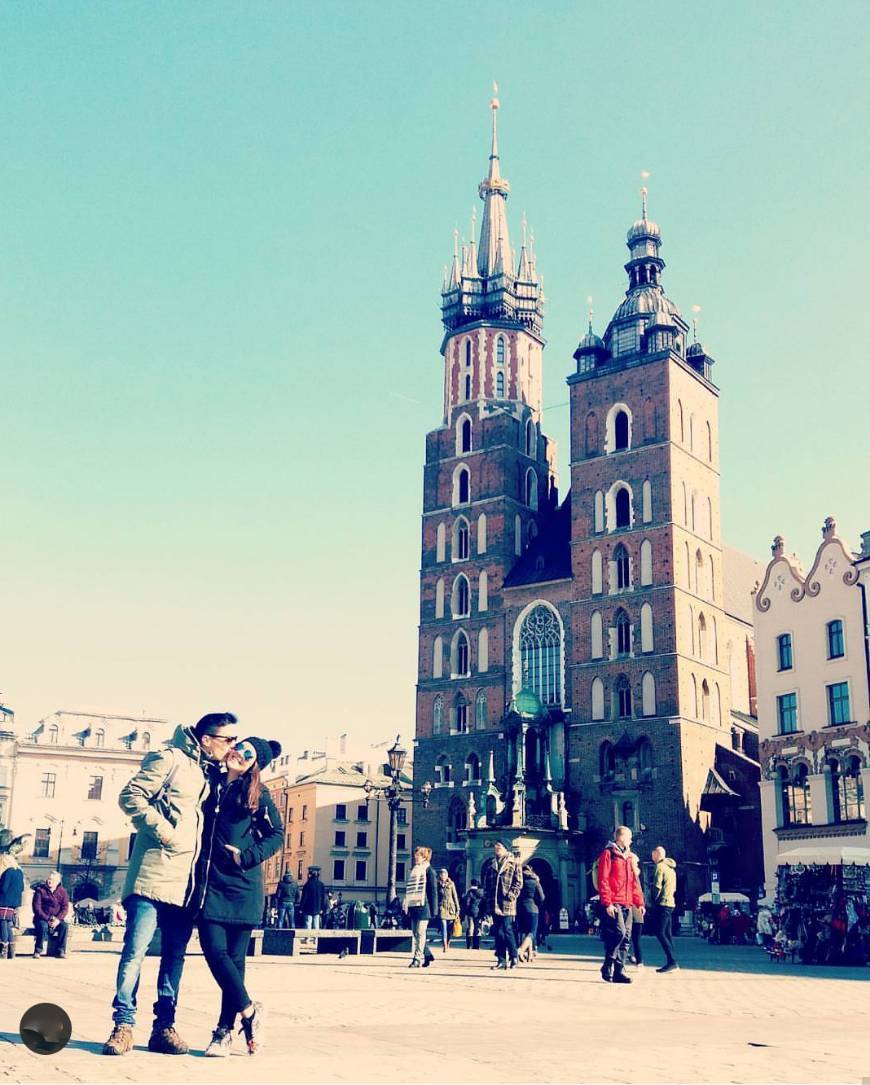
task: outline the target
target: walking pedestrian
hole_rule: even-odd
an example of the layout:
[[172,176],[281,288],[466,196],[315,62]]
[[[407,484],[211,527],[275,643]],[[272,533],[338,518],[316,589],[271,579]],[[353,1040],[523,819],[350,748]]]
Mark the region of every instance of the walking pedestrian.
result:
[[494,934],[497,963],[493,968],[506,969],[517,967],[517,950],[514,923],[516,912],[516,902],[522,888],[523,881],[521,867],[501,840],[494,843],[494,863],[487,872],[486,896],[489,910],[494,920]]
[[[631,960],[638,970],[644,970],[642,947],[641,940],[644,928],[644,911],[632,904],[631,953]],[[636,853],[631,852],[631,860],[635,876],[642,890],[642,885],[640,861]]]
[[462,910],[466,923],[466,949],[480,949],[480,936],[481,912],[483,904],[483,892],[478,879],[472,879],[468,890],[464,896]]
[[204,1053],[207,1057],[230,1055],[236,1021],[239,1015],[248,1053],[254,1055],[262,1048],[264,1039],[264,1012],[262,1004],[251,999],[245,985],[245,964],[252,931],[259,920],[263,889],[262,864],[283,847],[283,824],[267,787],[262,784],[261,769],[280,756],[281,744],[254,736],[237,743],[226,757],[226,778],[212,792],[206,807],[207,822],[212,826],[210,855],[205,861],[204,896],[198,922],[201,947],[208,966],[222,993],[218,1024]]
[[607,982],[622,983],[632,983],[630,977],[625,973],[626,953],[631,940],[632,918],[632,905],[644,912],[644,902],[640,886],[631,857],[632,830],[625,826],[619,826],[615,831],[613,840],[603,850],[597,862],[597,884],[602,910],[602,936],[605,946],[605,956],[601,971],[602,978]]
[[308,868],[308,877],[301,891],[300,908],[303,916],[305,929],[321,929],[321,918],[326,906],[326,889],[320,879],[321,867],[314,865]]
[[439,903],[438,912],[441,925],[442,941],[442,952],[447,953],[449,947],[454,925],[459,916],[460,909],[458,896],[455,884],[450,877],[446,868],[442,868],[439,873],[438,884]]
[[409,968],[427,967],[433,962],[434,958],[426,943],[429,920],[437,915],[439,910],[439,897],[437,879],[430,862],[432,853],[431,848],[422,845],[414,848],[414,864],[407,879],[404,902],[404,908],[411,922],[412,934],[412,958]]
[[529,963],[536,957],[536,938],[539,920],[539,909],[546,902],[540,880],[531,866],[525,864],[522,868],[522,888],[517,900],[517,925],[520,942],[517,953],[518,961]]
[[35,935],[34,958],[39,958],[46,948],[49,955],[61,958],[66,958],[69,928],[66,919],[69,909],[69,898],[66,890],[61,883],[61,874],[57,871],[51,871],[44,882],[38,883],[34,888],[32,903]]
[[189,907],[197,893],[196,869],[201,850],[210,843],[203,840],[203,805],[210,790],[210,767],[220,764],[236,740],[236,717],[230,713],[211,713],[202,717],[193,729],[180,725],[164,748],[146,754],[139,771],[120,792],[119,805],[137,830],[122,897],[126,913],[126,925],[113,1002],[113,1030],[102,1050],[104,1055],[125,1055],[132,1049],[141,966],[158,926],[161,934],[161,952],[153,1026],[147,1049],[164,1054],[184,1054],[190,1050],[174,1028],[179,987],[194,919]]
[[655,866],[651,898],[654,909],[655,930],[656,936],[666,956],[665,964],[656,971],[660,973],[667,973],[679,969],[675,958],[672,933],[672,923],[675,905],[676,877],[676,862],[666,855],[665,847],[658,846],[650,853]]
[[279,911],[278,928],[295,928],[295,910],[299,889],[298,885],[290,871],[286,869],[278,886],[276,896]]
[[17,921],[18,910],[21,906],[25,887],[24,876],[16,858],[23,848],[23,836],[17,837],[8,829],[2,829],[0,833],[0,959],[13,959],[15,955],[15,928]]

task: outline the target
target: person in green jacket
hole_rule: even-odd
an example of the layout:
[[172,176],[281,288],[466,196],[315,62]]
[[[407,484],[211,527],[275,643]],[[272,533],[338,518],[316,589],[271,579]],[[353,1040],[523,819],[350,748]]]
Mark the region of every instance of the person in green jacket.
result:
[[672,921],[675,904],[676,876],[676,862],[667,856],[664,847],[658,846],[651,852],[651,858],[655,865],[651,895],[651,903],[655,913],[656,925],[656,936],[666,956],[665,965],[656,970],[660,973],[667,973],[679,968],[674,956],[672,934]]
[[237,739],[237,718],[232,713],[210,713],[192,728],[180,726],[162,749],[147,753],[138,772],[119,793],[119,805],[137,830],[122,896],[126,914],[126,926],[113,1003],[113,1031],[102,1048],[105,1055],[126,1055],[132,1048],[141,966],[157,927],[161,933],[161,956],[154,1013],[155,1018],[148,1044],[149,1051],[166,1054],[186,1054],[190,1049],[174,1029],[176,1006],[187,945],[192,934],[196,888],[195,875],[201,848],[210,846],[203,839],[203,804],[210,790],[209,771],[223,761]]

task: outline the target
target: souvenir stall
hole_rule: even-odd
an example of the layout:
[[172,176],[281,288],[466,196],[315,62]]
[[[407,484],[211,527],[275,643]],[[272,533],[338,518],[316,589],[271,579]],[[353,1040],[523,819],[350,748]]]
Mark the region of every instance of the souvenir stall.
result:
[[782,853],[778,856],[777,889],[774,910],[775,944],[781,952],[807,963],[863,965],[870,961],[870,849],[832,846],[802,848]]

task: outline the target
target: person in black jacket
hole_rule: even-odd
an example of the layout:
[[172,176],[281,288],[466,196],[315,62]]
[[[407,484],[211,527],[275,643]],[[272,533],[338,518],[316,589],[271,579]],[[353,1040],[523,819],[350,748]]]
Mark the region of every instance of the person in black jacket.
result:
[[10,830],[4,828],[0,833],[0,959],[13,959],[15,954],[15,928],[18,910],[21,906],[24,889],[24,876],[16,858],[23,848],[24,836],[16,838]]
[[478,879],[473,879],[463,899],[463,915],[467,921],[466,932],[466,949],[480,949],[480,930],[481,914],[483,907],[483,892]]
[[206,809],[211,842],[205,860],[204,898],[198,921],[201,946],[207,963],[222,992],[220,1019],[205,1053],[208,1057],[229,1055],[237,1016],[241,1014],[241,1028],[250,1054],[255,1054],[263,1045],[263,1006],[250,998],[245,987],[245,961],[251,933],[261,918],[264,891],[261,864],[283,847],[283,825],[268,789],[261,783],[260,770],[281,754],[280,744],[259,738],[249,738],[237,743],[226,757],[226,777],[213,788]]
[[276,896],[276,902],[278,909],[277,927],[282,928],[295,928],[295,909],[297,898],[299,893],[298,886],[290,871],[286,870],[278,885]]
[[518,932],[522,940],[518,948],[518,960],[531,962],[535,956],[536,938],[539,918],[539,909],[546,901],[540,881],[531,866],[526,865],[522,867],[523,883],[517,902],[517,922]]
[[308,877],[301,891],[300,904],[300,909],[304,919],[305,929],[320,929],[323,915],[327,904],[325,887],[320,879],[320,866],[309,866],[308,871]]

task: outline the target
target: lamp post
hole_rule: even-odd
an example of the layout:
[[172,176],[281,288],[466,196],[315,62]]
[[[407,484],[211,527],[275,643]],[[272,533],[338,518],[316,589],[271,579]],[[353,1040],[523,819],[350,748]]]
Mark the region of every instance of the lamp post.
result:
[[50,814],[46,814],[45,817],[51,824],[60,824],[57,858],[57,869],[59,873],[62,873],[61,868],[61,859],[64,824],[64,819],[59,819]]
[[386,894],[388,907],[396,894],[397,834],[397,815],[401,806],[404,789],[401,784],[401,774],[408,753],[402,746],[398,734],[395,743],[387,752],[391,777],[390,786],[378,787],[369,780],[365,780],[364,789],[368,798],[377,792],[386,799],[390,815],[389,838],[389,856],[387,890]]

